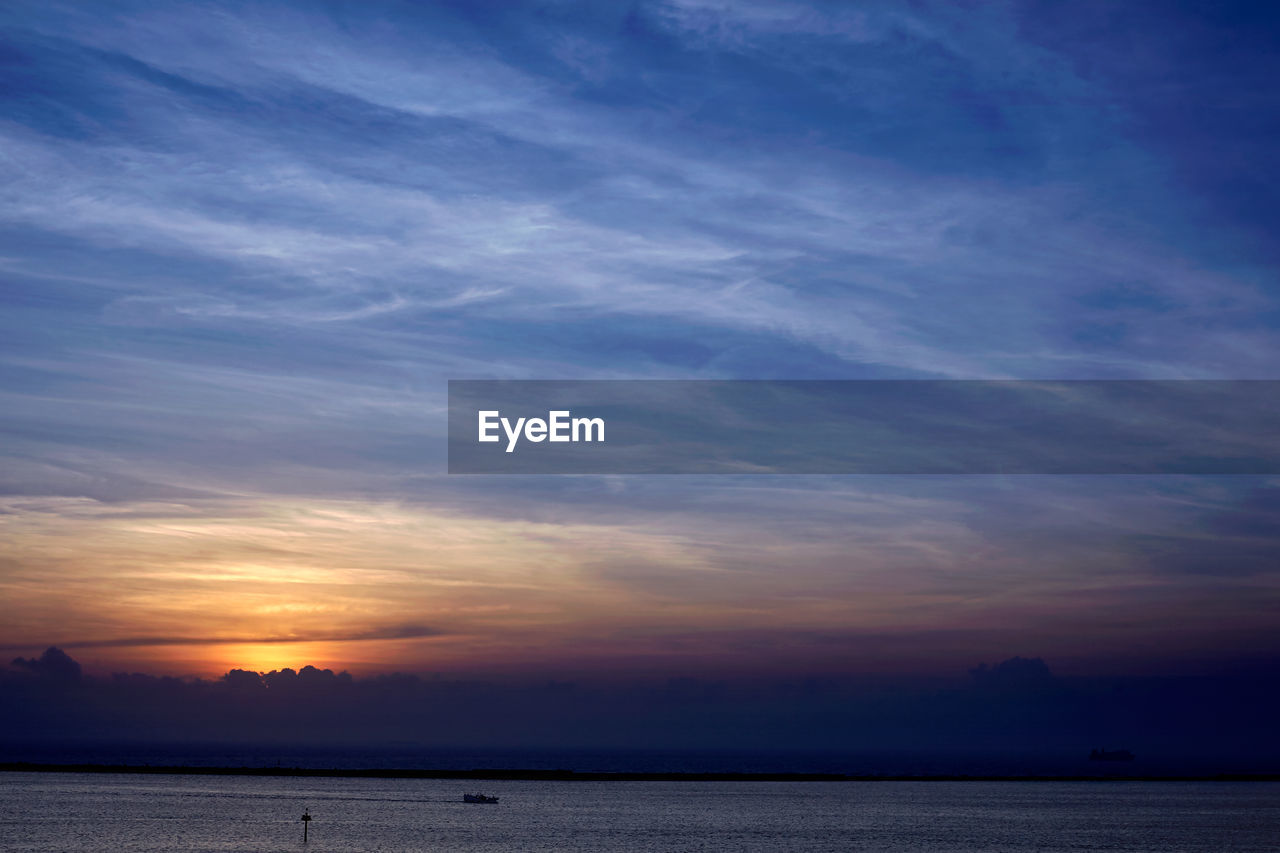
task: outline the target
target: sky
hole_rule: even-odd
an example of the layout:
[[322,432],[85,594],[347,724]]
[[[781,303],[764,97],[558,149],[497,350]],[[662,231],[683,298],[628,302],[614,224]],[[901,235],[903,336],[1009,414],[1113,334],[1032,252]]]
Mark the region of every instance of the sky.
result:
[[87,679],[129,672],[206,684],[235,669],[261,673],[310,665],[371,680],[393,673],[502,681],[593,679],[623,691],[666,679],[950,678],[1021,656],[1069,678],[1272,678],[1280,644],[1280,481],[1262,476],[451,476],[445,472],[446,381],[467,379],[1280,379],[1278,263],[1279,19],[1261,3],[832,3],[675,0],[632,3],[4,3],[0,62],[0,648],[14,678],[34,678],[50,645],[73,657]]

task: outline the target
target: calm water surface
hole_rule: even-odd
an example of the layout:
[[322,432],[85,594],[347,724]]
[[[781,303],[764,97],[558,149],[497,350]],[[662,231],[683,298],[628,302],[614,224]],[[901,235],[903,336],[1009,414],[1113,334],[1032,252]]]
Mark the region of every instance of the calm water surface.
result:
[[[485,782],[483,792],[502,797],[498,805],[467,805],[459,800],[466,784],[454,781],[0,773],[0,849],[7,851],[304,851],[836,851],[1280,851],[1280,783],[1201,783],[849,782],[845,783],[551,782]],[[305,848],[298,818],[306,807],[315,819]]]

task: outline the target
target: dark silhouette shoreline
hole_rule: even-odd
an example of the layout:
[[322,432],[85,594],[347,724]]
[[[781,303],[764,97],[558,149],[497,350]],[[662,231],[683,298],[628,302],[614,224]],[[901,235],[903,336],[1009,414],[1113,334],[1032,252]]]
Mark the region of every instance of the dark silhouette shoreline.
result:
[[1184,775],[1111,774],[1107,775],[863,774],[805,773],[663,772],[611,772],[523,769],[328,769],[285,767],[226,767],[163,765],[94,764],[62,764],[19,762],[0,762],[0,772],[79,773],[220,776],[354,778],[473,780],[482,781],[591,781],[790,782],[959,781],[1058,782],[1076,781],[1087,782],[1179,782],[1202,781],[1240,782],[1280,782],[1280,773],[1235,773]]

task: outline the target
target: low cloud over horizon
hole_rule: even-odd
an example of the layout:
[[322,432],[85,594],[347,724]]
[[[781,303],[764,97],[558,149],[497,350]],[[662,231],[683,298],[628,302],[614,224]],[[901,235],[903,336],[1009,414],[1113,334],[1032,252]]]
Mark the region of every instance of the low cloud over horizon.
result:
[[1252,770],[1277,761],[1267,708],[1278,698],[1276,669],[1219,678],[1063,678],[1040,659],[1016,657],[971,668],[946,679],[784,678],[769,676],[706,678],[652,677],[638,680],[508,681],[430,677],[399,673],[357,677],[311,666],[260,673],[236,669],[213,681],[118,673],[106,678],[87,677],[66,653],[52,647],[37,658],[18,658],[0,676],[0,722],[6,731],[24,731],[22,742],[3,746],[11,760],[35,760],[68,745],[123,761],[144,743],[188,759],[202,748],[268,756],[309,744],[339,751],[364,749],[363,766],[410,766],[442,751],[476,750],[470,761],[496,750],[518,750],[527,759],[543,750],[678,750],[776,753],[827,754],[834,769],[842,755],[888,756],[886,767],[949,767],[948,762],[988,761],[987,768],[1034,767],[1087,772],[1086,749],[1099,745],[1123,745],[1140,753],[1147,773]]

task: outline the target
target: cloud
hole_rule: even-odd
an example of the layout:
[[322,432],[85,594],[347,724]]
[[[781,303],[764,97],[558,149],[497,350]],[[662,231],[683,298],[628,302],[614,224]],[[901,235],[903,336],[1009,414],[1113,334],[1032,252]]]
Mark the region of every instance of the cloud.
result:
[[887,28],[882,15],[860,9],[834,8],[808,3],[773,0],[762,2],[727,2],[723,0],[670,0],[650,5],[653,16],[681,36],[703,42],[718,49],[746,49],[767,38],[831,38],[860,43],[885,37]]
[[[428,627],[413,625],[398,625],[351,633],[342,632],[330,633],[321,632],[280,636],[148,636],[90,640],[70,640],[59,643],[64,648],[109,648],[185,646],[248,645],[294,643],[336,642],[341,643],[377,640],[416,639],[440,636],[445,632]],[[0,648],[27,647],[27,643],[0,643]],[[15,660],[16,665],[36,665],[35,660],[20,664]],[[51,649],[60,654],[60,649]]]
[[[1058,313],[1073,295],[1136,280],[1179,307],[1174,311],[1129,313],[1150,324],[1145,341],[1173,340],[1177,329],[1207,311],[1229,312],[1241,326],[1269,301],[1246,281],[1198,268],[1195,259],[1120,225],[1077,214],[1097,176],[1084,170],[1073,188],[916,170],[876,151],[833,157],[831,147],[803,143],[776,159],[729,150],[711,158],[698,125],[682,125],[657,106],[643,112],[670,133],[638,136],[621,113],[572,96],[556,81],[502,61],[492,49],[440,66],[420,52],[365,51],[363,40],[387,35],[289,11],[261,23],[253,40],[241,38],[250,21],[214,14],[198,28],[205,49],[179,49],[195,24],[160,14],[124,16],[125,25],[69,28],[93,44],[217,88],[217,97],[167,90],[135,69],[128,99],[184,118],[166,125],[170,145],[156,150],[125,140],[114,146],[10,132],[12,218],[93,243],[222,264],[261,285],[287,277],[308,283],[305,289],[202,286],[161,291],[176,313],[207,323],[299,326],[398,317],[395,327],[444,310],[466,309],[468,319],[642,316],[679,326],[698,323],[759,333],[775,343],[801,340],[846,361],[938,375],[1095,375],[1117,370],[1155,375],[1214,375],[1196,354],[1128,339],[1112,350],[1071,338],[1095,324],[1085,312]],[[356,122],[373,105],[407,133],[375,148],[326,124],[306,145],[269,114],[282,113],[305,123],[335,116]],[[436,153],[441,167],[415,176],[401,160],[423,135],[465,140]],[[532,176],[494,182],[494,162],[540,160]],[[299,85],[342,95],[319,111],[298,109]],[[787,117],[749,99],[747,81],[724,82],[761,120]],[[456,102],[423,105],[424,93],[454,93],[458,76],[475,89]],[[511,149],[482,160],[467,159],[476,139]],[[1026,322],[1048,313],[1071,319],[1062,333]],[[363,153],[359,172],[333,157],[347,145]],[[284,51],[275,41],[294,28],[308,33]],[[212,59],[208,40],[238,60]],[[247,132],[258,142],[247,154],[236,141]],[[181,165],[192,157],[207,165],[195,174]],[[1241,370],[1263,367],[1241,350]],[[935,322],[960,310],[968,323]],[[879,105],[875,114],[901,115],[897,106]],[[815,7],[806,12],[784,20],[823,17]],[[1070,75],[1063,63],[1044,74]]]
[[[688,478],[676,492],[663,479],[623,478],[614,491],[595,478],[568,478],[552,492],[538,480],[511,483],[496,503],[492,487],[472,482],[413,502],[229,499],[154,504],[15,497],[0,503],[6,645],[23,650],[42,638],[89,648],[95,672],[145,663],[161,672],[196,673],[297,664],[299,657],[338,668],[571,672],[606,668],[625,673],[656,666],[700,672],[743,662],[774,671],[840,664],[852,672],[900,670],[927,673],[993,657],[1010,634],[1072,671],[1129,672],[1180,666],[1187,654],[1206,668],[1261,654],[1273,641],[1274,583],[1256,560],[1249,570],[1235,558],[1264,554],[1258,542],[1212,533],[1240,507],[1250,520],[1259,502],[1237,479],[981,478],[756,479],[728,477]],[[1219,560],[1190,566],[1217,539]]]
[[1040,658],[1024,658],[1016,656],[990,667],[984,663],[970,670],[970,675],[979,686],[990,688],[1033,688],[1051,686],[1053,682],[1053,676],[1047,664]]
[[[1275,114],[1265,41],[1232,26],[1204,31],[1173,15],[1152,38],[1148,12],[1115,22],[1091,8],[1069,18],[1011,6],[837,9],[812,3],[685,2],[614,11],[502,10],[501,26],[476,26],[445,8],[204,5],[179,12],[151,4],[5,4],[12,76],[0,125],[0,269],[5,277],[0,345],[3,608],[11,638],[46,637],[72,623],[81,643],[166,642],[174,651],[227,636],[252,644],[366,639],[401,657],[429,638],[435,664],[565,658],[604,636],[636,658],[701,623],[776,636],[999,623],[1060,644],[1062,665],[1117,666],[1115,650],[1089,646],[1092,628],[1166,663],[1199,643],[1219,660],[1268,648],[1267,507],[1237,505],[1242,484],[956,481],[575,478],[462,482],[442,474],[445,378],[1275,377],[1277,330],[1272,258],[1247,242],[1241,218],[1268,177],[1266,156],[1219,157],[1220,150],[1266,152],[1275,134],[1244,117]],[[278,610],[304,588],[325,611]],[[1228,148],[1187,135],[1187,122],[1213,127]],[[965,663],[1000,650],[939,647]],[[396,626],[425,626],[438,633],[395,637]],[[1197,73],[1166,74],[1187,55]]]
[[81,665],[59,648],[51,646],[38,658],[29,659],[20,657],[13,660],[10,664],[17,668],[54,681],[73,682],[82,678]]
[[1147,774],[1263,770],[1275,759],[1269,711],[1275,700],[1274,667],[1213,679],[1176,677],[1091,679],[1051,677],[1044,661],[1015,657],[996,667],[991,677],[1008,689],[988,689],[965,679],[851,678],[835,673],[806,677],[722,673],[713,679],[650,676],[633,679],[509,680],[426,678],[400,673],[363,678],[312,666],[259,673],[236,669],[214,680],[159,678],[138,673],[82,679],[73,692],[14,674],[0,674],[0,726],[23,733],[23,743],[5,745],[11,760],[35,759],[52,748],[63,760],[87,730],[96,733],[95,756],[133,754],[142,739],[149,745],[152,764],[191,761],[202,743],[212,748],[199,763],[251,763],[272,766],[302,743],[326,745],[299,758],[309,766],[345,766],[357,749],[361,767],[385,759],[388,766],[438,766],[438,762],[543,761],[551,751],[558,767],[587,759],[575,750],[610,750],[610,761],[622,760],[623,750],[697,750],[691,761],[711,750],[729,750],[735,755],[787,752],[787,762],[824,761],[839,772],[1087,772],[1087,749],[1099,739],[1136,750]]

